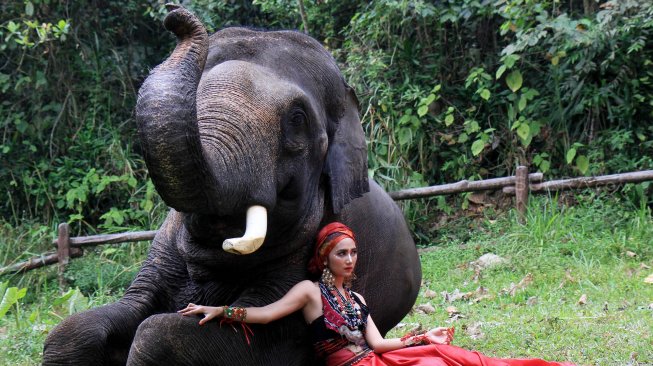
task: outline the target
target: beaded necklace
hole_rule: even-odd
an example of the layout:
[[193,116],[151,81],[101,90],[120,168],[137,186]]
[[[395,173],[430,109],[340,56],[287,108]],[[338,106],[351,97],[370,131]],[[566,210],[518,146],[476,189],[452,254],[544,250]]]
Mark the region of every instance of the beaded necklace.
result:
[[351,293],[351,289],[344,287],[345,295],[344,295],[333,286],[328,286],[320,281],[319,286],[323,297],[327,302],[329,307],[335,311],[342,319],[347,327],[352,330],[360,330],[364,329],[367,320],[362,315],[360,306],[356,306],[356,302]]
[[360,309],[357,308],[353,299],[349,293],[348,289],[345,289],[345,296],[337,289],[334,286],[331,290],[331,292],[337,300],[339,309],[338,309],[344,317],[356,318],[361,319],[361,314]]

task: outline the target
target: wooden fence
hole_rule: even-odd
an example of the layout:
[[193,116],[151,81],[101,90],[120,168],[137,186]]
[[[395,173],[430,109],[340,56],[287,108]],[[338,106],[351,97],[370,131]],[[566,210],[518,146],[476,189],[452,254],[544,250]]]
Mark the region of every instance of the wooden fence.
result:
[[[523,218],[527,205],[529,192],[542,193],[561,190],[586,188],[610,185],[619,185],[627,183],[638,183],[646,181],[653,181],[653,170],[626,173],[592,177],[584,177],[543,182],[543,173],[536,173],[528,174],[527,168],[519,165],[514,176],[476,181],[463,180],[455,183],[396,191],[388,193],[395,200],[403,200],[477,191],[502,189],[505,194],[516,195],[515,206]],[[61,223],[58,228],[58,236],[53,242],[56,246],[56,252],[43,253],[26,261],[0,268],[0,275],[22,272],[48,265],[58,263],[59,267],[58,271],[60,286],[65,285],[63,274],[70,259],[82,256],[84,247],[106,244],[117,244],[128,242],[148,241],[154,238],[156,231],[129,232],[125,233],[79,237],[70,237],[68,223]]]

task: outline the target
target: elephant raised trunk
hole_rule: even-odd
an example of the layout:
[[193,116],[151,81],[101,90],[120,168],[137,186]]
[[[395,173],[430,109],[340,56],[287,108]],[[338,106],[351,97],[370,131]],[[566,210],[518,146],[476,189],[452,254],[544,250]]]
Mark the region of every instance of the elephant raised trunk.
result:
[[184,9],[169,4],[170,12],[164,22],[165,27],[177,36],[178,42],[174,51],[168,59],[152,71],[141,87],[136,108],[136,118],[146,163],[157,190],[168,205],[181,212],[191,212],[203,214],[211,214],[216,212],[215,173],[207,163],[198,132],[196,105],[196,93],[208,51],[208,35],[206,29],[196,17]]

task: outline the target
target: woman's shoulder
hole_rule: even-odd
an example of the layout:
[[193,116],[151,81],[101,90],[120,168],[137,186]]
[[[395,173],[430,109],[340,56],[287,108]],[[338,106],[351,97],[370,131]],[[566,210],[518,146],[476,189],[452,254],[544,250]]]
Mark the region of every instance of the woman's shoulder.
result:
[[304,280],[299,282],[293,287],[296,289],[310,294],[319,293],[319,285],[315,282],[308,280]]
[[352,293],[360,300],[361,304],[362,302],[365,306],[366,304],[366,302],[363,296],[360,294],[356,292],[355,293],[352,289]]

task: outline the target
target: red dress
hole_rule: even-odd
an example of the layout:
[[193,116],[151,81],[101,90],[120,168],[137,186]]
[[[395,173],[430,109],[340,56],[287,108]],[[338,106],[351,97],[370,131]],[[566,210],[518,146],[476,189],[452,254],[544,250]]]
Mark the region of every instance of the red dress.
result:
[[545,361],[540,359],[508,359],[492,358],[475,351],[470,351],[451,345],[433,345],[409,347],[387,352],[380,354],[370,352],[365,356],[353,364],[346,361],[343,363],[334,363],[326,362],[327,366],[345,365],[360,366],[463,366],[564,366],[562,365],[574,366],[570,363],[562,363]]
[[[459,366],[574,366],[570,363],[562,363],[545,361],[540,359],[508,359],[492,358],[475,351],[469,351],[455,346],[436,344],[403,348],[379,354],[372,351],[364,340],[364,331],[369,310],[350,289],[345,289],[348,293],[346,298],[320,282],[324,315],[319,317],[309,325],[313,339],[314,347],[318,357],[325,361],[326,366]],[[346,302],[355,302],[355,306]]]

